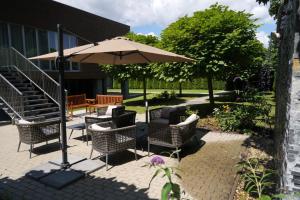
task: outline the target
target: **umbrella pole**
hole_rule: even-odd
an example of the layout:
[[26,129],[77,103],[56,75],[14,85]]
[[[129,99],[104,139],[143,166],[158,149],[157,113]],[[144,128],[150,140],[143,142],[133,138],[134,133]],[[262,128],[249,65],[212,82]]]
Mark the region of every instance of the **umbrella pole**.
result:
[[60,93],[60,107],[61,127],[61,137],[62,159],[61,168],[68,168],[70,164],[69,164],[68,160],[67,149],[66,127],[66,111],[65,106],[66,102],[65,97],[65,92],[64,87],[65,89],[64,72],[64,63],[65,61],[63,49],[63,32],[62,27],[59,23],[57,26],[58,34],[58,58],[56,63],[59,69],[59,73]]
[[145,108],[146,109],[145,112],[145,120],[147,124],[149,120],[148,117],[148,105],[147,98],[146,94],[147,96],[146,91],[146,78],[144,75],[143,80],[143,94],[144,98]]

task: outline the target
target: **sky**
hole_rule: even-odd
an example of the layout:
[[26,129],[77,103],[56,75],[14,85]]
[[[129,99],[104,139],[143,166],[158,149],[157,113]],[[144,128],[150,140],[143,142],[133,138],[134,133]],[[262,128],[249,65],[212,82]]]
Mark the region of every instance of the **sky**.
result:
[[273,31],[275,31],[275,22],[268,12],[269,5],[260,5],[254,0],[55,0],[57,1],[92,13],[97,15],[123,23],[129,25],[132,31],[139,34],[149,34],[159,36],[162,30],[167,27],[170,23],[174,22],[179,18],[186,15],[191,16],[196,11],[205,9],[217,2],[220,4],[229,6],[231,9],[240,11],[244,10],[249,13],[253,14],[253,18],[259,19],[256,21],[260,26],[257,30],[256,36],[267,48],[268,44],[268,36]]

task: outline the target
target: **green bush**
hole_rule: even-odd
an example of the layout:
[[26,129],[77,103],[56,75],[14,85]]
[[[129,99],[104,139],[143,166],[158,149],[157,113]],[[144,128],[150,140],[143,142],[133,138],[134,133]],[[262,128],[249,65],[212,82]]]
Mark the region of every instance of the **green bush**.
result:
[[[179,89],[179,82],[168,82],[160,80],[154,79],[147,79],[147,89],[168,89],[172,90]],[[191,81],[186,81],[182,83],[182,89],[207,89],[207,80],[204,78],[198,78]],[[130,79],[129,82],[129,88],[134,89],[143,89],[143,82],[142,80],[134,79]],[[225,82],[221,81],[214,80],[213,85],[213,89],[216,89],[221,90],[225,89]],[[115,79],[113,82],[113,88],[116,89],[120,89],[120,84]]]
[[216,108],[213,113],[217,120],[220,126],[223,131],[233,131],[251,129],[255,124],[254,120],[260,115],[260,114],[257,108],[253,106],[247,105],[236,105],[232,107],[230,107],[226,105],[221,108]]

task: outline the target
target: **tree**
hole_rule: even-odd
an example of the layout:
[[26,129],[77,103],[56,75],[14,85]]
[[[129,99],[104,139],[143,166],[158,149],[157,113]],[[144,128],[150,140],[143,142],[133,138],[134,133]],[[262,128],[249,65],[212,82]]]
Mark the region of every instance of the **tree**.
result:
[[257,2],[261,4],[262,2],[265,6],[268,2],[270,2],[269,13],[272,16],[276,19],[278,19],[279,9],[281,4],[281,0],[257,0]]
[[212,82],[213,78],[225,80],[238,74],[243,77],[247,78],[253,75],[261,66],[263,60],[262,56],[264,51],[263,45],[256,38],[255,33],[258,26],[255,24],[255,20],[251,19],[252,15],[241,11],[239,12],[231,10],[226,6],[216,4],[203,11],[197,11],[191,17],[185,16],[181,18],[177,21],[169,25],[161,34],[161,45],[168,50],[176,53],[185,55],[189,57],[195,58],[196,62],[192,65],[185,65],[184,68],[179,68],[176,70],[187,70],[191,73],[193,77],[206,76],[208,80],[208,84],[210,103],[214,104],[213,93],[213,87]]

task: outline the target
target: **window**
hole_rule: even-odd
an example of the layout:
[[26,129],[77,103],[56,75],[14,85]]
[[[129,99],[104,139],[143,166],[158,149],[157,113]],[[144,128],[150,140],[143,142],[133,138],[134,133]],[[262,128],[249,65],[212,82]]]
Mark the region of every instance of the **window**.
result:
[[22,27],[20,25],[10,24],[11,40],[11,45],[17,50],[21,53],[24,54],[23,43],[22,31]]
[[6,23],[4,23],[0,22],[0,47],[8,47],[9,45],[8,29],[8,27]]
[[[53,52],[57,51],[57,33],[55,32],[49,31],[48,34],[49,48],[49,52]],[[55,62],[53,61],[51,61],[51,69],[53,70],[57,70],[55,64]]]
[[[45,54],[49,52],[48,38],[48,34],[47,31],[42,30],[38,30],[38,45],[39,53],[37,54],[41,55]],[[40,61],[40,68],[44,70],[49,70],[50,68],[50,63],[49,61],[41,60]]]
[[[78,46],[77,45],[77,38],[73,36],[70,36],[70,48]],[[75,62],[72,62],[71,65],[72,65],[72,69],[70,70],[74,71],[78,71],[80,70],[80,66],[79,63]]]
[[26,56],[28,58],[32,57],[37,55],[37,49],[36,32],[34,28],[26,27],[24,27],[25,38],[25,42]]

